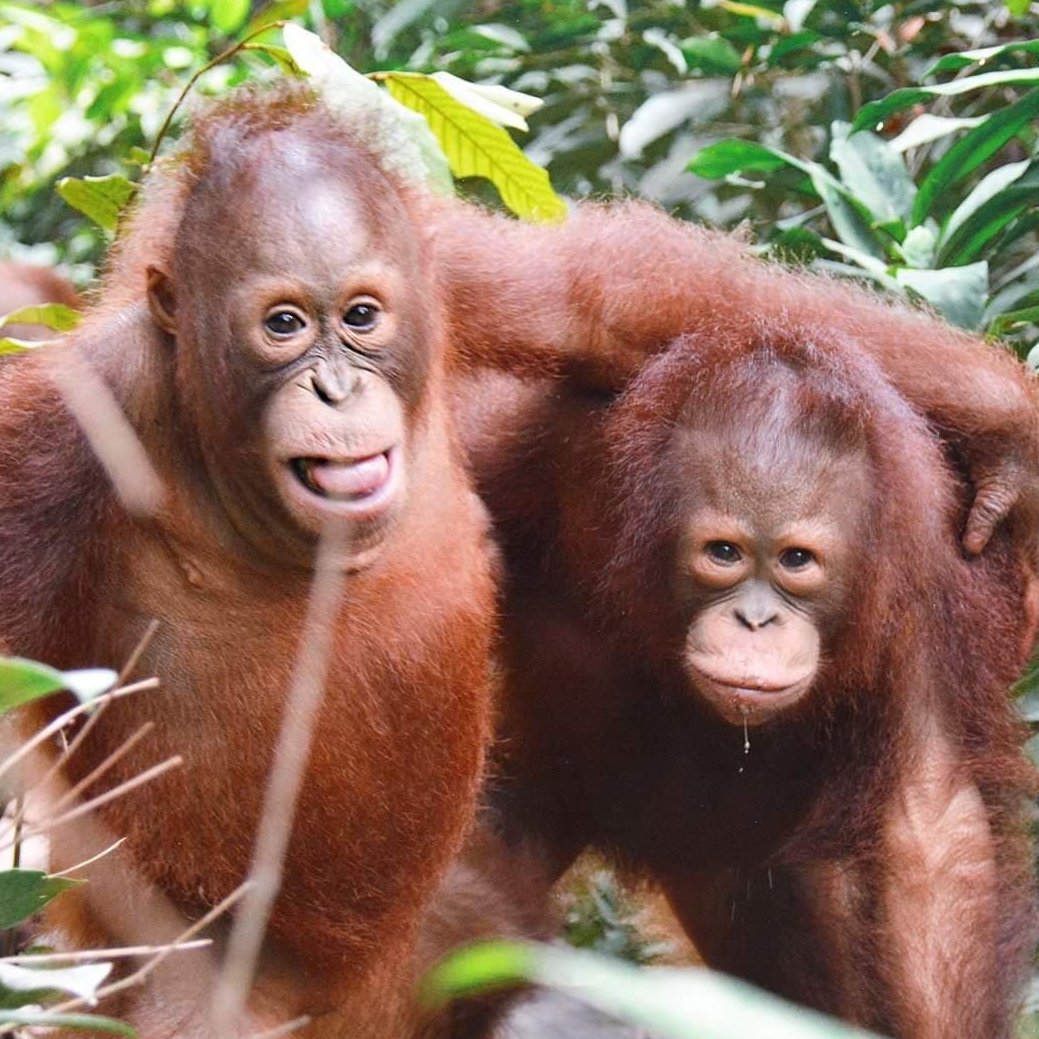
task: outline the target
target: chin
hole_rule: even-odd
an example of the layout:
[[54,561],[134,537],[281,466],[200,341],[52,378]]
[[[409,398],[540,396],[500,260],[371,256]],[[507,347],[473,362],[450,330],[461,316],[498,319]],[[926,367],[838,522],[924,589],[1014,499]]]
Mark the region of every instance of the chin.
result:
[[720,680],[697,671],[688,677],[695,694],[706,703],[726,722],[734,726],[760,726],[783,717],[804,700],[811,687],[813,676],[809,676],[785,685],[776,684],[767,688]]

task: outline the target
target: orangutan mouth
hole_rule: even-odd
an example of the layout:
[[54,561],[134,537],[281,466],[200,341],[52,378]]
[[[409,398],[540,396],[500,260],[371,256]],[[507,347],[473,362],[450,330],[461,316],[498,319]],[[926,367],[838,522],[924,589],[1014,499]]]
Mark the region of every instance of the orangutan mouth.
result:
[[389,483],[394,467],[394,448],[379,453],[358,458],[344,460],[318,457],[297,457],[290,460],[290,466],[297,479],[311,493],[319,497],[340,502],[360,502],[377,494]]

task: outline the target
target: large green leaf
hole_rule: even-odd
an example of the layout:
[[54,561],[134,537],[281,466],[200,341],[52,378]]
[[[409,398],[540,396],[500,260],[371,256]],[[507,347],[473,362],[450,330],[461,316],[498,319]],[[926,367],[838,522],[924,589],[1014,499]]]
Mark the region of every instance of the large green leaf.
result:
[[554,987],[615,1017],[635,1025],[663,1039],[837,1039],[877,1039],[871,1034],[786,1002],[745,983],[705,969],[639,968],[583,951],[554,947],[490,942],[469,947],[435,968],[424,985],[425,995],[434,1002],[500,985],[531,983]]
[[886,256],[883,245],[860,208],[860,204],[825,170],[812,164],[815,168],[810,171],[812,183],[826,207],[830,221],[841,240],[848,246],[881,260]]
[[509,208],[523,218],[538,222],[556,222],[565,218],[566,204],[553,190],[546,171],[529,160],[505,130],[461,103],[431,77],[415,73],[393,72],[380,76],[395,100],[425,117],[439,142],[456,177],[484,177],[492,182]]
[[726,139],[707,146],[693,156],[686,166],[686,170],[705,179],[721,179],[731,174],[741,172],[770,172],[792,163],[794,159],[785,153],[754,142],[738,139]]
[[912,222],[919,225],[931,211],[934,203],[948,188],[957,183],[987,160],[1015,136],[1039,114],[1039,90],[1032,90],[1012,105],[995,113],[956,142],[935,165],[921,183],[913,209]]
[[1007,54],[1020,53],[1039,54],[1039,40],[1034,39],[1014,42],[945,55],[927,69],[920,78],[928,78],[936,74],[949,71],[956,71],[974,64],[986,64]]
[[955,266],[970,262],[979,257],[991,241],[1026,209],[1039,203],[1039,167],[1026,161],[998,167],[986,176],[951,215],[944,229],[938,257],[941,266]]
[[948,267],[938,270],[916,270],[905,268],[896,271],[896,280],[902,285],[910,289],[929,303],[951,323],[966,329],[973,330],[979,328],[983,320],[988,287],[988,262],[979,262],[959,267]]
[[923,113],[913,120],[895,137],[888,142],[890,147],[897,152],[901,153],[961,131],[975,127],[986,121],[987,116],[955,118]]
[[876,101],[868,103],[862,107],[852,123],[853,131],[878,128],[892,114],[933,98],[954,96],[995,86],[1039,83],[1039,69],[1029,69],[985,73],[934,86],[902,88]]
[[78,885],[83,882],[50,876],[42,871],[20,869],[0,870],[0,929],[6,929],[14,926],[36,913],[60,893]]
[[873,215],[878,223],[885,224],[909,219],[916,193],[916,188],[900,155],[884,140],[870,132],[860,132],[849,136],[847,124],[836,122],[833,126],[833,133],[830,156],[840,172],[842,182]]
[[752,142],[733,139],[714,143],[697,153],[686,166],[687,170],[705,178],[716,179],[738,172],[769,172],[788,165],[806,174],[816,194],[822,199],[831,222],[838,235],[848,246],[880,259],[885,256],[883,244],[871,227],[868,211],[826,168],[818,163],[799,159],[785,152]]
[[109,1033],[136,1039],[137,1033],[131,1026],[114,1019],[95,1015],[67,1013],[51,1013],[47,1011],[27,1009],[0,1009],[0,1024],[53,1029],[66,1028]]
[[61,690],[69,690],[82,702],[86,702],[112,688],[118,677],[116,673],[108,669],[87,669],[63,672],[34,661],[13,657],[0,659],[0,713],[15,707]]
[[115,232],[122,210],[132,197],[136,188],[128,179],[120,175],[113,174],[105,177],[63,178],[58,182],[57,189],[61,197],[71,206],[80,211],[105,230]]

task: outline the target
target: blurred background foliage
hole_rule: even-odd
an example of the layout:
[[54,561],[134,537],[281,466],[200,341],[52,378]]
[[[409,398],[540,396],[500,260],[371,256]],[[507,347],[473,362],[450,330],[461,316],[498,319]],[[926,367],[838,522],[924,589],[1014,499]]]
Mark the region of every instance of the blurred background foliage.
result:
[[[312,28],[359,70],[449,71],[467,79],[498,83],[545,98],[522,142],[529,156],[548,168],[557,191],[573,197],[625,193],[653,199],[680,216],[728,227],[748,221],[753,238],[791,259],[873,279],[900,293],[922,297],[958,324],[1007,336],[1024,355],[1035,340],[1039,313],[1038,172],[1033,167],[1039,74],[1034,44],[1015,46],[1039,36],[1039,15],[1023,0],[881,3],[864,0],[735,0],[626,2],[622,0],[318,0],[85,0],[0,0],[0,254],[35,246],[38,260],[63,260],[83,281],[103,252],[103,237],[53,191],[60,177],[124,172],[142,159],[177,94],[191,75],[241,36],[275,19],[293,18]],[[848,134],[865,107],[909,86],[955,84],[996,71],[996,82],[962,92],[923,96],[883,114],[867,132]],[[249,50],[203,75],[198,90],[216,93],[245,78],[280,74],[267,54]],[[1000,47],[983,61],[957,63],[951,54]],[[493,191],[478,182],[471,193],[493,203]],[[761,146],[733,150],[732,141]]]

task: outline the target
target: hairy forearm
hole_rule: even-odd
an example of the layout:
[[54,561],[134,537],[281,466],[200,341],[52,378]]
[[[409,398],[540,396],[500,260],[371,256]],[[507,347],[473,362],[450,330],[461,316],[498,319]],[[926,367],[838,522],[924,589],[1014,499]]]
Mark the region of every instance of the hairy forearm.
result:
[[890,302],[865,289],[758,260],[739,237],[681,222],[644,203],[579,204],[563,226],[535,227],[458,204],[439,206],[433,219],[436,263],[447,305],[452,350],[462,363],[531,371],[567,370],[603,390],[623,387],[645,360],[680,335],[724,329],[754,338],[778,327],[847,337],[850,348],[867,351],[904,396],[950,437],[979,441],[1012,439],[1026,459],[1039,462],[1039,390],[1033,377],[1009,354],[904,304]]

